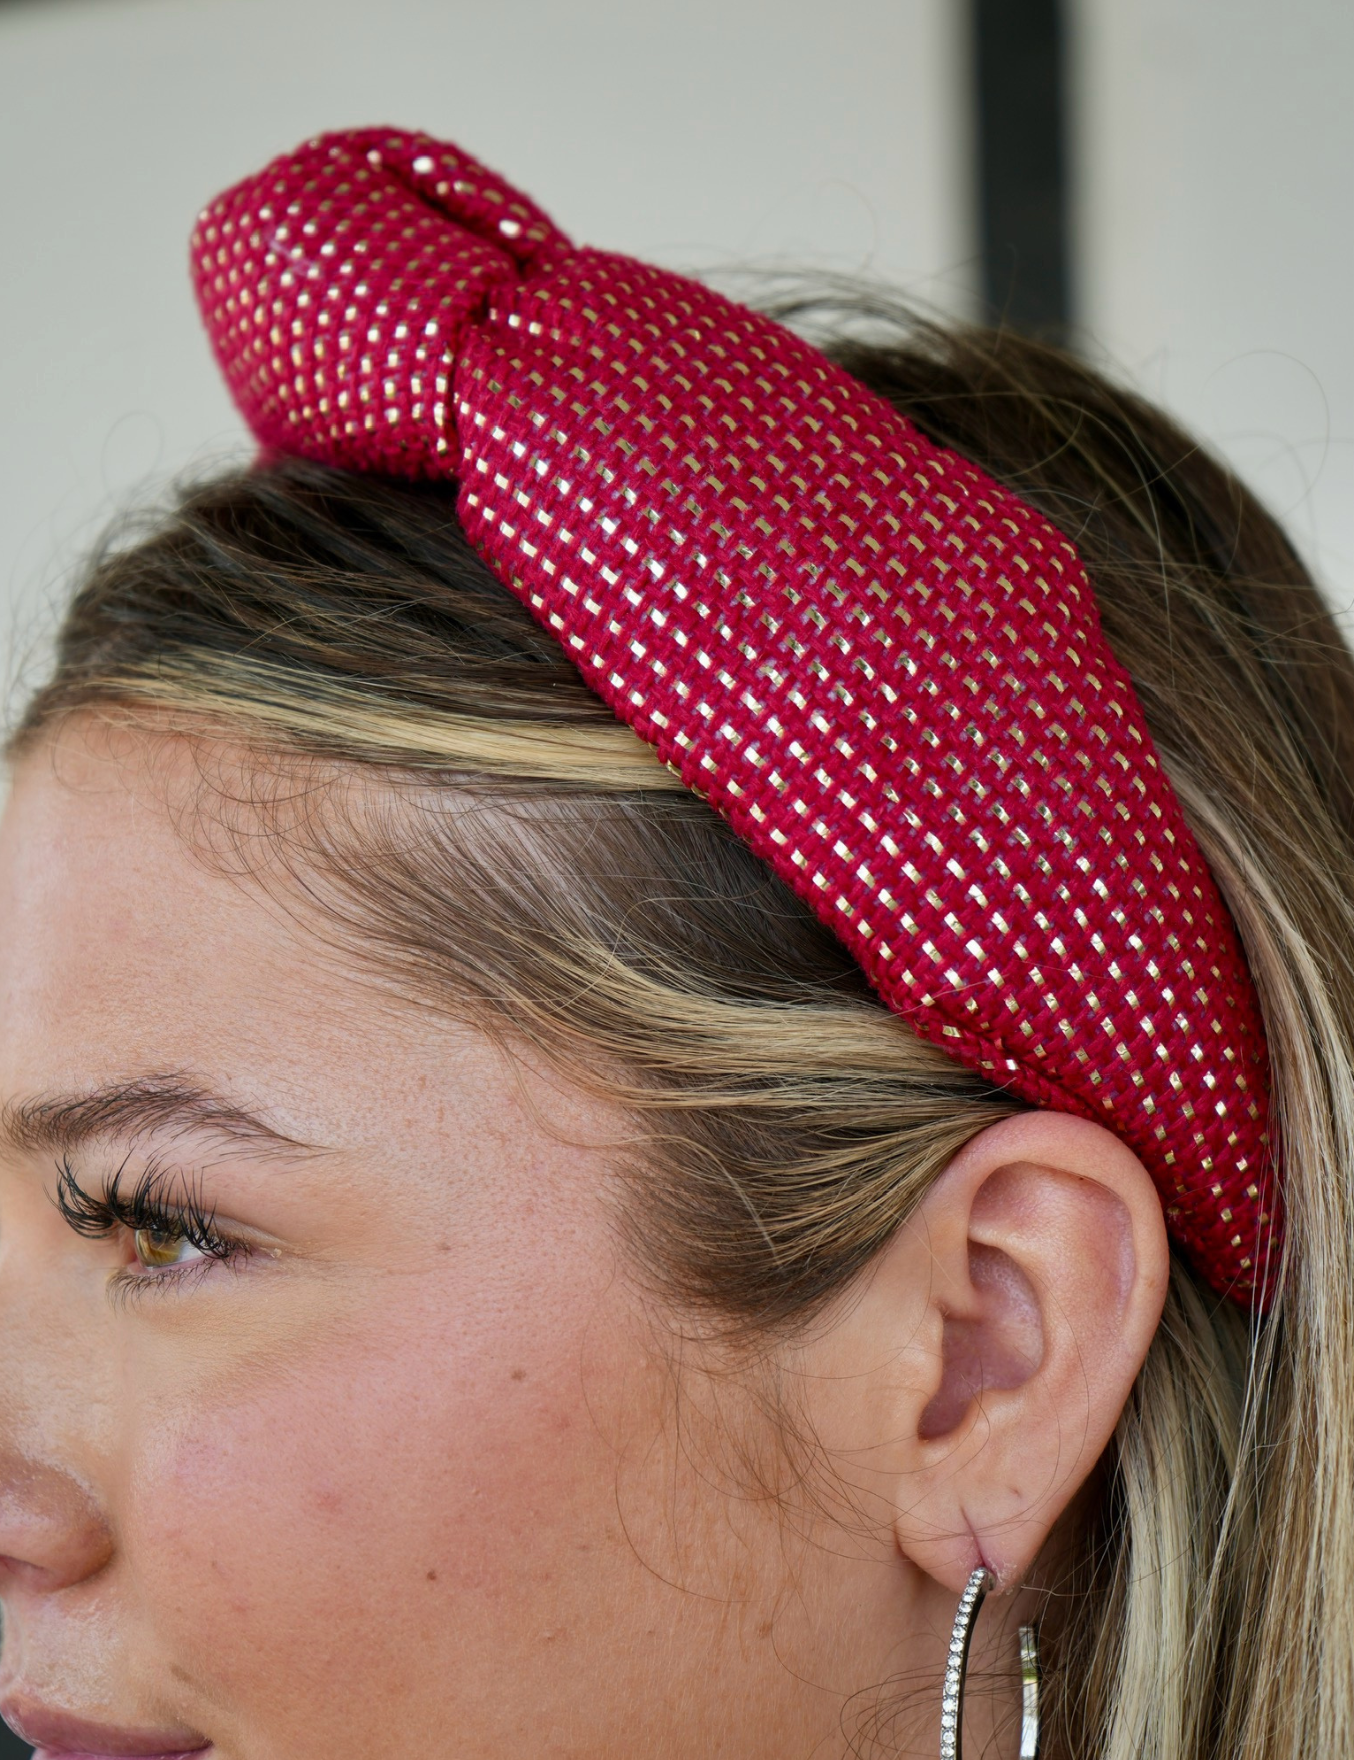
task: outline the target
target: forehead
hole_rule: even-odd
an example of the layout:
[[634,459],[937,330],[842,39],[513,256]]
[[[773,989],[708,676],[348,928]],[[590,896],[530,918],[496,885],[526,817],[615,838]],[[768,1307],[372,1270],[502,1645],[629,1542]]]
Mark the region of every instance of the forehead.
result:
[[258,1055],[301,1069],[335,1035],[337,973],[276,898],[215,868],[197,855],[182,828],[201,787],[200,758],[188,741],[76,725],[40,743],[17,762],[0,829],[0,1075],[6,1095],[72,1089],[148,1071],[234,1071]]

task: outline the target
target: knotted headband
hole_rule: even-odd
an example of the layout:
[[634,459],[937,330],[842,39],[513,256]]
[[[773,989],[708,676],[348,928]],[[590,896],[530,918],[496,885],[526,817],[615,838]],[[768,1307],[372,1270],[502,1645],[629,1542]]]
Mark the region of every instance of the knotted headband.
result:
[[371,129],[319,137],[228,192],[203,213],[192,244],[197,292],[210,336],[240,409],[263,447],[355,471],[456,480],[461,522],[496,574],[553,631],[589,683],[843,940],[886,1002],[918,1033],[1026,1101],[1104,1122],[1137,1151],[1159,1186],[1171,1234],[1217,1292],[1263,1300],[1279,1232],[1267,1139],[1267,1056],[1259,1008],[1230,917],[1163,773],[1130,680],[1108,649],[1078,554],[1056,528],[969,462],[938,446],[803,340],[699,284],[615,254],[576,248],[536,206],[459,149],[421,135]]

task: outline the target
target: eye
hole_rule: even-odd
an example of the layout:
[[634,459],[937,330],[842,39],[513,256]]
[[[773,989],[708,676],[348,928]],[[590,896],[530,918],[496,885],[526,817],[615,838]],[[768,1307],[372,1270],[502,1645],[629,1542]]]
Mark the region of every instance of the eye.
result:
[[205,1258],[204,1253],[189,1240],[180,1234],[145,1226],[133,1232],[133,1247],[138,1263],[145,1269],[161,1270],[194,1262]]

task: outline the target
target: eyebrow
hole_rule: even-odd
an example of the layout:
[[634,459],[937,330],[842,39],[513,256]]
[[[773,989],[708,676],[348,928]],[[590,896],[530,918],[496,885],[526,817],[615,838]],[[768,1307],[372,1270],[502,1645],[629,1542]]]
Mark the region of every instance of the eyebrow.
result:
[[283,1134],[252,1113],[198,1085],[172,1075],[153,1075],[73,1093],[49,1095],[7,1102],[0,1110],[0,1147],[16,1155],[70,1153],[97,1141],[132,1141],[153,1131],[203,1132],[256,1149],[302,1151],[315,1147]]

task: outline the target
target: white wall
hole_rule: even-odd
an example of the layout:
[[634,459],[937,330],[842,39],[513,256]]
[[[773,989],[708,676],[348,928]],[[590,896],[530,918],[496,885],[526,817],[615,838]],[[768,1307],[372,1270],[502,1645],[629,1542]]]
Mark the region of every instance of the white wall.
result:
[[1081,178],[1079,210],[1085,316],[1100,342],[1141,384],[1225,453],[1284,518],[1340,608],[1354,603],[1354,4],[1349,0],[1076,0]]
[[14,652],[26,652],[64,567],[108,514],[158,478],[241,445],[241,431],[200,338],[186,276],[186,243],[196,209],[217,190],[313,132],[374,121],[421,127],[456,139],[530,190],[576,237],[691,268],[771,256],[898,275],[924,293],[966,257],[960,50],[952,0],[664,0],[134,0],[46,0],[0,7],[0,234],[0,638],[15,629]]
[[[454,136],[525,185],[580,237],[693,268],[775,258],[896,274],[922,294],[962,303],[970,251],[961,0],[568,0],[14,0],[0,7],[0,489],[0,650],[25,652],[70,559],[110,513],[178,469],[240,447],[242,436],[198,333],[183,262],[196,208],[225,183],[317,129],[371,121],[407,123]],[[1339,604],[1354,602],[1354,6],[1345,0],[1069,0],[1074,19],[1083,313],[1107,355],[1227,453],[1287,519]]]

